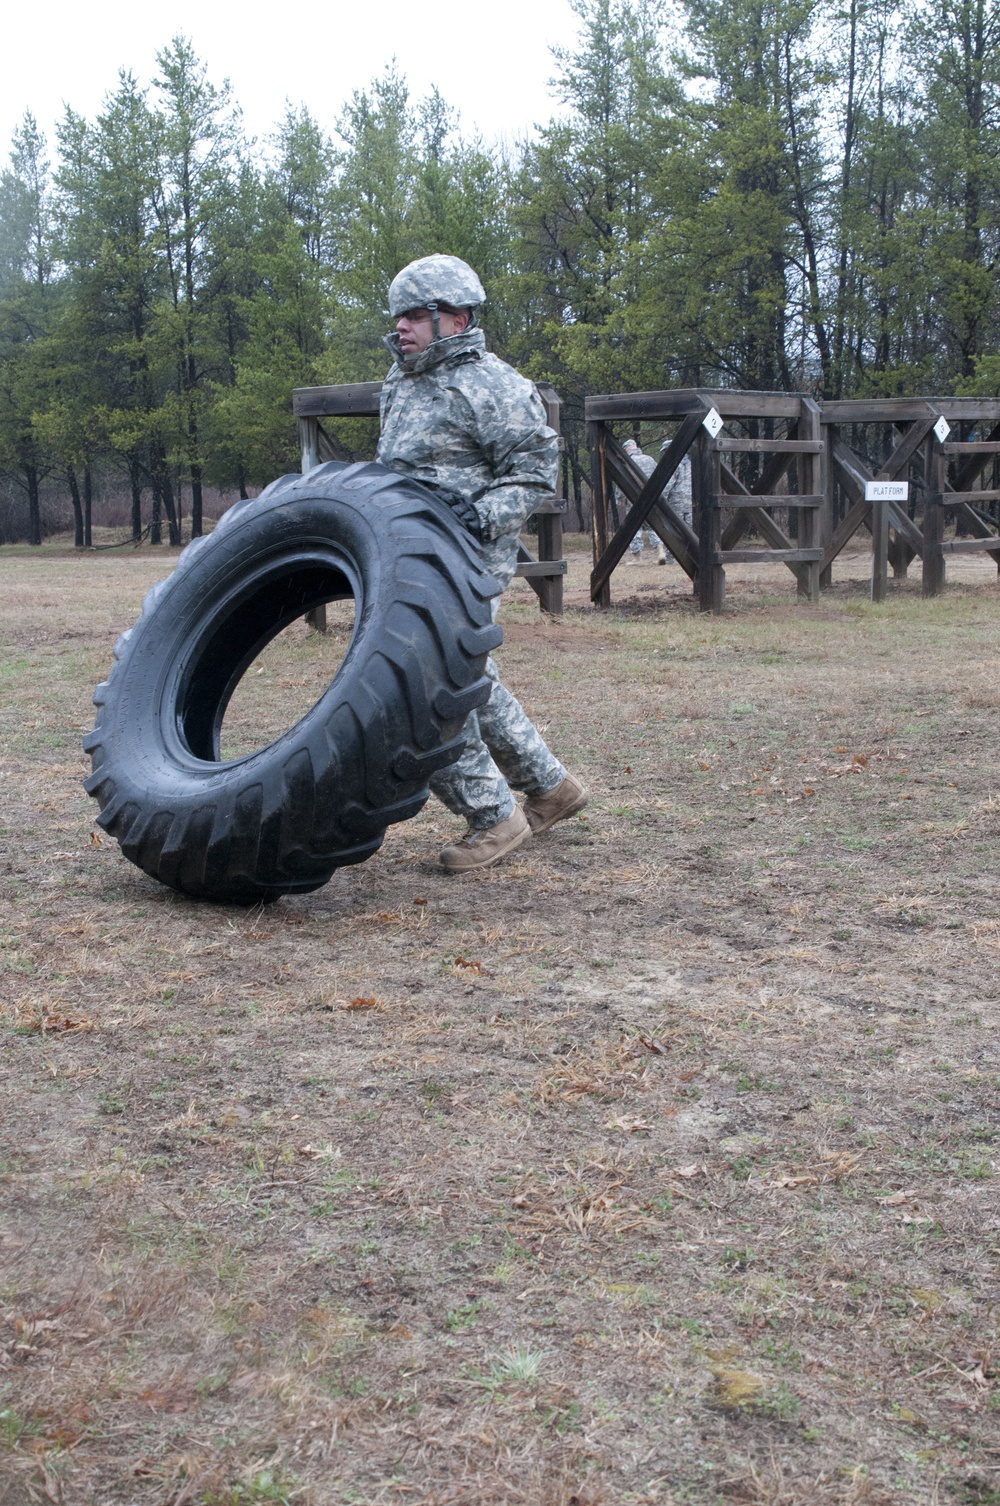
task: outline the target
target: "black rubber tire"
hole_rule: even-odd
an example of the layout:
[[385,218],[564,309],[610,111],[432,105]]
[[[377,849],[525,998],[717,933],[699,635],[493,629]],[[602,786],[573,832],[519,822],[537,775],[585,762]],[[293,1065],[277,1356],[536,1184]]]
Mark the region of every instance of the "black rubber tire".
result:
[[[319,888],[338,867],[362,861],[379,848],[388,825],[415,816],[428,797],[428,777],[461,755],[460,731],[468,713],[488,700],[492,682],[484,675],[486,655],[502,638],[491,617],[491,600],[501,588],[481,567],[474,543],[432,493],[375,464],[330,463],[304,476],[285,476],[258,497],[229,510],[211,534],[188,545],[171,575],[148,593],[139,622],[118,640],[110,678],[95,689],[96,728],[83,740],[94,770],[84,786],[100,803],[99,824],[117,838],[126,857],[151,876],[190,896],[246,903]],[[355,631],[339,670],[318,703],[276,741],[246,757],[220,762],[219,735],[226,706],[245,669],[273,637],[316,605],[353,596],[356,602]]]

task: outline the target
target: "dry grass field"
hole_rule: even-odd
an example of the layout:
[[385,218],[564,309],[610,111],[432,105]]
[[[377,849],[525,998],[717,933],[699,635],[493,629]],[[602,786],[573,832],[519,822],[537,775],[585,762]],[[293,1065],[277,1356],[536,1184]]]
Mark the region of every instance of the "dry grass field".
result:
[[[731,610],[719,620],[698,615],[676,567],[622,566],[610,614],[588,609],[585,553],[574,553],[566,617],[544,622],[522,584],[504,606],[503,672],[565,760],[593,786],[592,806],[492,871],[456,881],[436,869],[436,849],[456,823],[436,804],[319,892],[250,911],[189,903],[133,869],[94,825],[79,739],[92,723],[91,692],[149,585],[173,564],[165,549],[81,557],[50,547],[0,551],[2,849],[0,853],[0,1504],[248,1506],[252,1503],[424,1503],[428,1506],[710,1506],[988,1506],[1000,1502],[998,1087],[1000,596],[993,567],[968,557],[940,600],[922,601],[915,578],[877,609],[864,599],[865,558],[847,558],[819,607],[797,605],[789,573],[730,575]],[[294,626],[254,669],[227,737],[288,724],[334,664],[338,645]]]

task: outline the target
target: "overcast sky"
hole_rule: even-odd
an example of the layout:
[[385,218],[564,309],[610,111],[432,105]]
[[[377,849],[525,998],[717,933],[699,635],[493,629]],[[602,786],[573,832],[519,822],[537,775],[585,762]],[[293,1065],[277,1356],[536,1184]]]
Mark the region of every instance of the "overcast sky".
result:
[[303,102],[331,133],[343,103],[395,57],[416,98],[436,84],[447,101],[460,111],[463,134],[481,133],[489,139],[520,137],[559,108],[547,87],[554,66],[549,47],[573,42],[577,24],[568,0],[506,0],[482,6],[461,0],[326,0],[321,4],[234,4],[229,0],[168,0],[163,6],[134,0],[51,0],[39,10],[25,0],[12,0],[7,9],[0,79],[0,160],[5,160],[12,131],[29,108],[50,139],[65,104],[92,118],[123,66],[147,83],[155,69],[155,53],[180,31],[190,38],[215,83],[228,76],[251,134],[267,137],[284,110],[284,101]]

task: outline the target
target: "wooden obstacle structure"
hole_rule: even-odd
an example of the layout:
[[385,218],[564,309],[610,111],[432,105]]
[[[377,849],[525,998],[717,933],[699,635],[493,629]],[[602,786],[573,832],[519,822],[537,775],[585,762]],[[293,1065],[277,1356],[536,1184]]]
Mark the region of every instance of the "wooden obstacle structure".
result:
[[[306,473],[325,461],[343,459],[343,451],[323,426],[323,419],[347,417],[378,418],[381,382],[298,388],[293,393],[293,412],[297,419],[301,452],[301,471]],[[556,615],[563,611],[563,580],[568,566],[563,554],[563,516],[566,506],[565,499],[555,498],[539,507],[533,516],[537,526],[538,552],[534,557],[522,543],[519,547],[516,575],[526,580],[538,598],[541,610]],[[561,400],[552,387],[538,385],[537,390],[545,408],[547,423],[557,434],[561,433]],[[325,607],[318,607],[308,615],[309,622],[321,632],[326,628]]]
[[[702,610],[723,610],[726,564],[781,562],[795,575],[800,596],[816,602],[837,556],[862,526],[873,535],[872,600],[885,599],[889,562],[900,578],[916,556],[922,560],[924,595],[935,595],[943,588],[948,554],[987,551],[1000,566],[1000,400],[961,398],[869,399],[821,403],[806,395],[702,389],[588,397],[585,408],[594,508],[594,561],[590,594],[597,607],[610,606],[610,579],[639,526],[650,526],[691,578]],[[631,464],[612,426],[654,422],[675,428],[648,480]],[[660,495],[686,457],[690,457],[695,526],[689,526]],[[945,540],[945,525],[951,519],[969,536]],[[743,542],[750,529],[760,542],[751,547]],[[989,467],[993,485],[983,488],[981,477]],[[773,515],[779,511],[786,517],[787,532]],[[618,497],[629,505],[619,517]]]

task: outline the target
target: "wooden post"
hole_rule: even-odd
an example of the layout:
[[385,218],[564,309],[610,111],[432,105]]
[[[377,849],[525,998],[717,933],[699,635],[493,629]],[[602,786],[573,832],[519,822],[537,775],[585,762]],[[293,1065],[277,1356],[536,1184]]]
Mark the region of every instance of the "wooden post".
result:
[[300,470],[305,475],[321,463],[319,451],[319,421],[317,417],[298,417],[297,422],[301,454]]
[[[887,550],[888,561],[892,568],[894,579],[906,579],[912,551],[896,529],[893,537],[889,542]],[[899,425],[894,425],[892,432],[894,448],[906,437]],[[903,478],[910,472],[908,465]],[[905,510],[909,503],[903,505]],[[873,525],[876,520],[873,515]]]
[[[799,493],[815,495],[826,494],[823,475],[825,452],[818,454],[801,454],[797,456]],[[824,512],[826,508],[800,507],[797,511],[798,520],[797,539],[800,549],[810,549],[826,546],[822,536],[822,521],[817,519],[816,512]],[[802,414],[798,422],[797,435],[800,440],[820,441],[822,437],[820,408],[810,397],[802,397]],[[818,602],[820,590],[820,561],[804,562],[797,575],[797,594],[812,603]]]
[[[538,560],[557,562],[563,559],[563,517],[561,513],[538,514]],[[563,578],[562,574],[539,578],[539,598],[541,609],[555,616],[563,613]],[[558,436],[560,460],[564,449],[564,441],[561,434],[561,400],[555,389],[546,385],[537,385],[537,390],[545,408],[547,424]],[[563,469],[560,464],[557,488],[561,486]],[[557,496],[556,501],[565,501],[565,497]]]
[[721,456],[712,443],[706,430],[702,428],[698,435],[692,471],[693,497],[696,509],[699,549],[699,569],[697,587],[700,610],[719,614],[723,611],[725,589],[725,571],[717,555],[721,554],[722,533],[721,526]]
[[873,557],[871,583],[871,601],[876,602],[884,602],[887,592],[889,528],[889,505],[884,499],[871,502],[871,525],[873,541]]
[[[819,527],[819,541],[824,550],[828,547],[834,531],[835,505],[835,471],[833,457],[833,447],[837,432],[835,425],[827,424],[823,426],[824,443],[823,470],[823,485],[824,503],[820,512]],[[819,583],[821,591],[832,587],[832,563],[819,572]]]
[[[561,513],[538,515],[538,561],[561,561],[563,556],[563,521]],[[561,615],[563,611],[563,574],[550,576],[544,576],[539,579],[541,609],[553,615]]]
[[[587,423],[587,436],[591,462],[591,475],[594,551],[595,562],[603,557],[609,540],[608,512],[608,486],[604,452],[605,428],[603,421],[593,421]],[[594,600],[595,607],[605,609],[611,606],[610,579],[603,585]]]
[[[300,472],[307,474],[321,463],[319,452],[319,421],[317,417],[311,416],[303,417],[299,416],[297,420],[301,454]],[[305,614],[305,622],[317,632],[327,633],[326,604],[320,604]]]
[[942,592],[945,582],[945,557],[942,549],[944,518],[943,500],[945,488],[947,459],[942,447],[932,433],[927,440],[927,489],[925,495],[923,526],[923,551],[922,590],[924,596],[934,596]]

